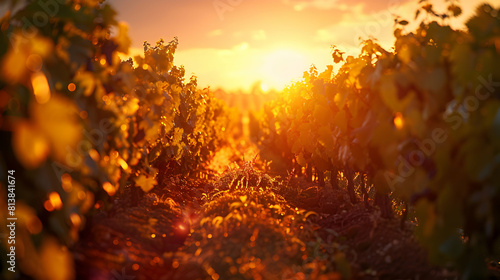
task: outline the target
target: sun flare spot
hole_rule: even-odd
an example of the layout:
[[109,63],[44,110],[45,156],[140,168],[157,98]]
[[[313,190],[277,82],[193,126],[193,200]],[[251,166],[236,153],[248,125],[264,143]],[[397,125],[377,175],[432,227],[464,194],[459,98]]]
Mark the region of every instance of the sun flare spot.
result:
[[302,54],[300,52],[288,49],[281,49],[270,52],[267,56],[263,65],[262,73],[266,79],[262,84],[269,87],[273,87],[279,89],[283,88],[293,80],[302,76],[302,74],[308,67],[307,58]]
[[264,92],[268,92],[270,90],[269,86],[265,83],[261,83],[260,86],[261,90]]

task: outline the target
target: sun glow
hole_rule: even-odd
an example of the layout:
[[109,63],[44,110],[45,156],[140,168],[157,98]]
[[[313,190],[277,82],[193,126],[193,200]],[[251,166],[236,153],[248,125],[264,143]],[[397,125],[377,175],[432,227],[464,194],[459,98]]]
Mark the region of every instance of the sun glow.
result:
[[263,80],[263,85],[281,90],[282,89],[293,80],[301,77],[303,72],[308,69],[308,59],[302,54],[300,52],[288,49],[279,49],[271,52],[267,55],[263,63],[261,72],[265,78]]
[[268,85],[264,83],[262,83],[261,82],[260,87],[263,93],[264,92],[268,92],[270,89]]

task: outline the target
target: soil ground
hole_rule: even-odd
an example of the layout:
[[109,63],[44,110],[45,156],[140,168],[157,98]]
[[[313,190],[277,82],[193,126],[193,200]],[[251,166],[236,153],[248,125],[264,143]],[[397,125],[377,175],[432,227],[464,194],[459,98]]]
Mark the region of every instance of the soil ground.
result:
[[[75,249],[75,256],[78,279],[102,280],[107,279],[270,279],[339,279],[346,276],[355,279],[456,279],[458,275],[443,268],[435,267],[428,263],[425,251],[414,238],[412,232],[413,224],[409,221],[401,228],[400,218],[386,219],[382,218],[376,208],[367,209],[362,202],[352,206],[343,187],[335,189],[328,183],[322,188],[301,178],[273,178],[262,171],[262,166],[249,163],[242,155],[257,153],[256,149],[241,142],[236,147],[227,147],[221,150],[207,167],[215,170],[203,179],[192,179],[165,175],[155,189],[141,197],[133,197],[133,192],[125,190],[114,199],[112,210],[104,210],[91,217]],[[264,270],[274,267],[280,270],[273,274],[267,274],[254,267],[244,271],[233,271],[238,267],[221,265],[229,257],[239,260],[251,249],[245,247],[247,235],[255,236],[254,228],[241,228],[238,221],[229,219],[229,223],[234,223],[236,230],[225,232],[223,236],[209,234],[202,239],[199,235],[206,232],[206,227],[200,224],[204,218],[211,217],[212,224],[218,215],[227,210],[223,205],[207,211],[207,205],[226,198],[217,195],[228,178],[233,180],[224,191],[223,196],[245,197],[245,203],[248,195],[252,196],[256,189],[279,197],[277,204],[298,213],[303,210],[315,214],[307,217],[308,237],[297,233],[300,243],[315,245],[311,235],[320,240],[321,253],[309,250],[309,245],[305,245],[302,265],[294,263],[295,255],[282,252],[287,248],[275,248],[277,243],[263,243],[265,247],[273,246],[273,254],[263,254],[258,263],[267,264]],[[219,248],[228,237],[236,244],[242,244],[235,254],[230,249]],[[237,179],[246,183],[247,191],[242,186],[234,188],[235,180],[229,172],[249,177]],[[263,191],[263,177],[271,179],[267,190]],[[223,173],[215,172],[228,165],[235,167]],[[311,263],[320,263],[321,267],[314,273]],[[217,255],[200,254],[201,247],[206,252]],[[337,257],[345,256],[346,265]],[[282,269],[280,263],[291,267]],[[237,164],[248,169],[237,168]],[[283,255],[276,260],[278,253]],[[261,232],[265,232],[265,225]]]

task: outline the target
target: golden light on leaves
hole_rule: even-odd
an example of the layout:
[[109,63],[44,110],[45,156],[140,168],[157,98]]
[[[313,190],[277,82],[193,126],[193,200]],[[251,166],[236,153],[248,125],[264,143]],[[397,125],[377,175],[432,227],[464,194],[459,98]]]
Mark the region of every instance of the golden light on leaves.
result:
[[105,182],[103,185],[103,189],[107,192],[109,196],[113,196],[116,192],[116,190],[114,186],[109,182]]
[[49,86],[47,78],[44,73],[40,71],[35,73],[31,76],[31,81],[35,97],[38,103],[43,104],[47,103],[49,101],[51,97],[50,86]]
[[[59,161],[74,166],[82,160],[80,158],[82,155],[74,153],[68,158],[68,148],[73,149],[82,137],[82,127],[78,120],[79,111],[73,101],[61,95],[55,94],[50,99],[50,101],[44,104],[40,104],[35,101],[30,108],[30,112],[37,128],[44,135],[52,149],[52,155]],[[71,160],[74,162],[69,162]]]
[[397,129],[400,130],[404,127],[404,121],[403,117],[401,113],[397,112],[395,115],[394,120],[394,124]]
[[123,107],[123,113],[127,115],[132,115],[136,113],[139,108],[139,100],[136,98],[131,98]]
[[49,145],[42,132],[30,123],[26,121],[23,121],[18,123],[13,132],[13,149],[18,159],[23,166],[29,169],[35,168],[41,165],[45,160],[49,152]]

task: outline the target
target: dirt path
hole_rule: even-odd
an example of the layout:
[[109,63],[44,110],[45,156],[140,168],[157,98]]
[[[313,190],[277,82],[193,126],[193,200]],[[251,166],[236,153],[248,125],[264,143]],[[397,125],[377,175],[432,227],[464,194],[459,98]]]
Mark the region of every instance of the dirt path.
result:
[[259,165],[244,161],[242,157],[258,152],[255,147],[246,146],[241,142],[239,147],[227,147],[219,151],[206,167],[212,169],[211,179],[187,179],[180,176],[166,177],[159,186],[138,200],[126,190],[114,199],[112,211],[100,211],[90,220],[75,250],[78,279],[117,279],[270,279],[454,279],[455,275],[443,269],[435,268],[427,264],[425,252],[413,238],[410,224],[402,231],[399,220],[383,220],[375,209],[367,209],[362,205],[350,205],[347,194],[341,189],[333,190],[330,184],[321,188],[300,178],[272,178],[260,170]]

